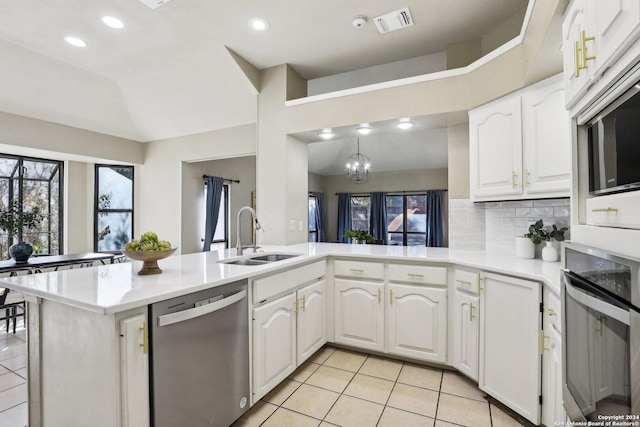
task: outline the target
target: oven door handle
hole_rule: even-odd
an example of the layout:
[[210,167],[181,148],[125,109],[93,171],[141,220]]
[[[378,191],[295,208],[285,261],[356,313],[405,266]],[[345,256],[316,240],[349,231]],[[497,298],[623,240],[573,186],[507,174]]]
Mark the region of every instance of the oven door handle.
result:
[[597,311],[630,327],[630,313],[628,309],[627,310],[623,309],[597,298],[591,296],[581,291],[570,282],[573,280],[579,280],[575,277],[570,277],[566,274],[564,275],[565,287],[565,291],[575,300],[592,309]]

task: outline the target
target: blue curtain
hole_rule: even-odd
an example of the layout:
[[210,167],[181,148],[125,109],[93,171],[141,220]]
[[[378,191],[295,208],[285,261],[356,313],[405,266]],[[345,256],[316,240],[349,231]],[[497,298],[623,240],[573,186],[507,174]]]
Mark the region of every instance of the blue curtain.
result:
[[387,225],[386,202],[386,192],[372,192],[370,195],[370,233],[373,235],[374,239],[382,240],[385,245],[387,244]]
[[444,244],[444,227],[443,204],[443,195],[445,190],[428,190],[426,193],[426,199],[427,211],[426,216],[427,226],[426,247],[442,247]]
[[315,212],[316,216],[317,238],[317,242],[325,242],[326,240],[325,236],[324,207],[324,193],[320,192],[315,192],[316,202],[316,210]]
[[219,177],[207,176],[206,179],[207,188],[206,201],[206,211],[205,232],[203,248],[203,252],[210,250],[210,244],[215,233],[221,201],[221,196],[223,187],[224,179]]
[[338,193],[338,218],[337,241],[343,243],[349,243],[350,239],[344,238],[343,236],[345,232],[351,228],[351,214],[350,205],[351,193]]

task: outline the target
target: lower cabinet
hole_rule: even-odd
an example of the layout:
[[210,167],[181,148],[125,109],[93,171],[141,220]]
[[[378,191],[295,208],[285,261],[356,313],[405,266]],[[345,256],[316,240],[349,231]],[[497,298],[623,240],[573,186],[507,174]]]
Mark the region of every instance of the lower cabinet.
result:
[[357,280],[335,279],[334,285],[335,335],[335,341],[342,344],[349,345],[365,349],[384,351],[384,283]]
[[541,293],[541,283],[489,273],[483,273],[484,285],[480,299],[480,330],[479,387],[536,425],[540,423],[541,367],[540,348],[541,315],[540,311]]
[[452,333],[453,345],[453,366],[466,376],[476,381],[478,380],[478,357],[479,335],[479,296],[475,295],[471,295],[459,289],[454,290],[453,311],[453,329]]
[[305,360],[326,343],[325,312],[325,280],[320,280],[280,298],[257,307],[253,309],[253,392],[254,402],[258,400],[287,377]]
[[557,422],[565,420],[566,416],[562,401],[562,343],[561,320],[561,305],[559,297],[552,293],[546,286],[543,290],[543,334],[541,343],[542,345],[542,406],[541,421],[543,425],[552,426]]
[[412,285],[394,284],[389,284],[389,292],[387,321],[388,352],[423,360],[443,363],[447,363],[447,289]]
[[150,422],[150,409],[147,403],[149,398],[149,368],[147,328],[146,315],[141,314],[120,320],[121,354],[122,425],[122,427],[133,427],[148,426]]

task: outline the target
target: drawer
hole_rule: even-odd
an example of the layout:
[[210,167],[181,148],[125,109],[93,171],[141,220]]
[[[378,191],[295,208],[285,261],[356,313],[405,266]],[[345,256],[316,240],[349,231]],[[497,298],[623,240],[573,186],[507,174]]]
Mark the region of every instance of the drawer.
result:
[[637,214],[640,212],[640,192],[635,191],[631,192],[590,198],[586,200],[586,223],[590,225],[640,229],[640,215]]
[[446,287],[447,283],[447,267],[414,265],[394,264],[389,264],[388,269],[389,281],[397,281],[421,284],[441,285]]
[[543,288],[543,316],[547,322],[553,326],[558,332],[561,332],[561,302],[559,297],[545,285]]
[[306,265],[279,273],[253,280],[253,300],[254,304],[267,299],[271,297],[299,287],[303,285],[318,279],[325,275],[325,261],[321,261]]
[[380,262],[352,261],[341,260],[334,260],[334,275],[339,276],[357,278],[375,279],[382,280],[384,279],[384,264]]
[[479,294],[480,286],[480,275],[478,272],[474,272],[466,270],[458,269],[454,269],[454,283],[456,288],[466,291],[473,294]]

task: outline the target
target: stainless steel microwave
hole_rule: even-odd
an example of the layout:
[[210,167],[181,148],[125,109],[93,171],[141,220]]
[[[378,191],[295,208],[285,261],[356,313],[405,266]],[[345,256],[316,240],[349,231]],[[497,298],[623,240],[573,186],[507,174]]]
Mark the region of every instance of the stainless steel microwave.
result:
[[589,193],[595,195],[634,190],[640,190],[640,82],[638,82],[618,98],[592,120],[588,125],[589,183]]

